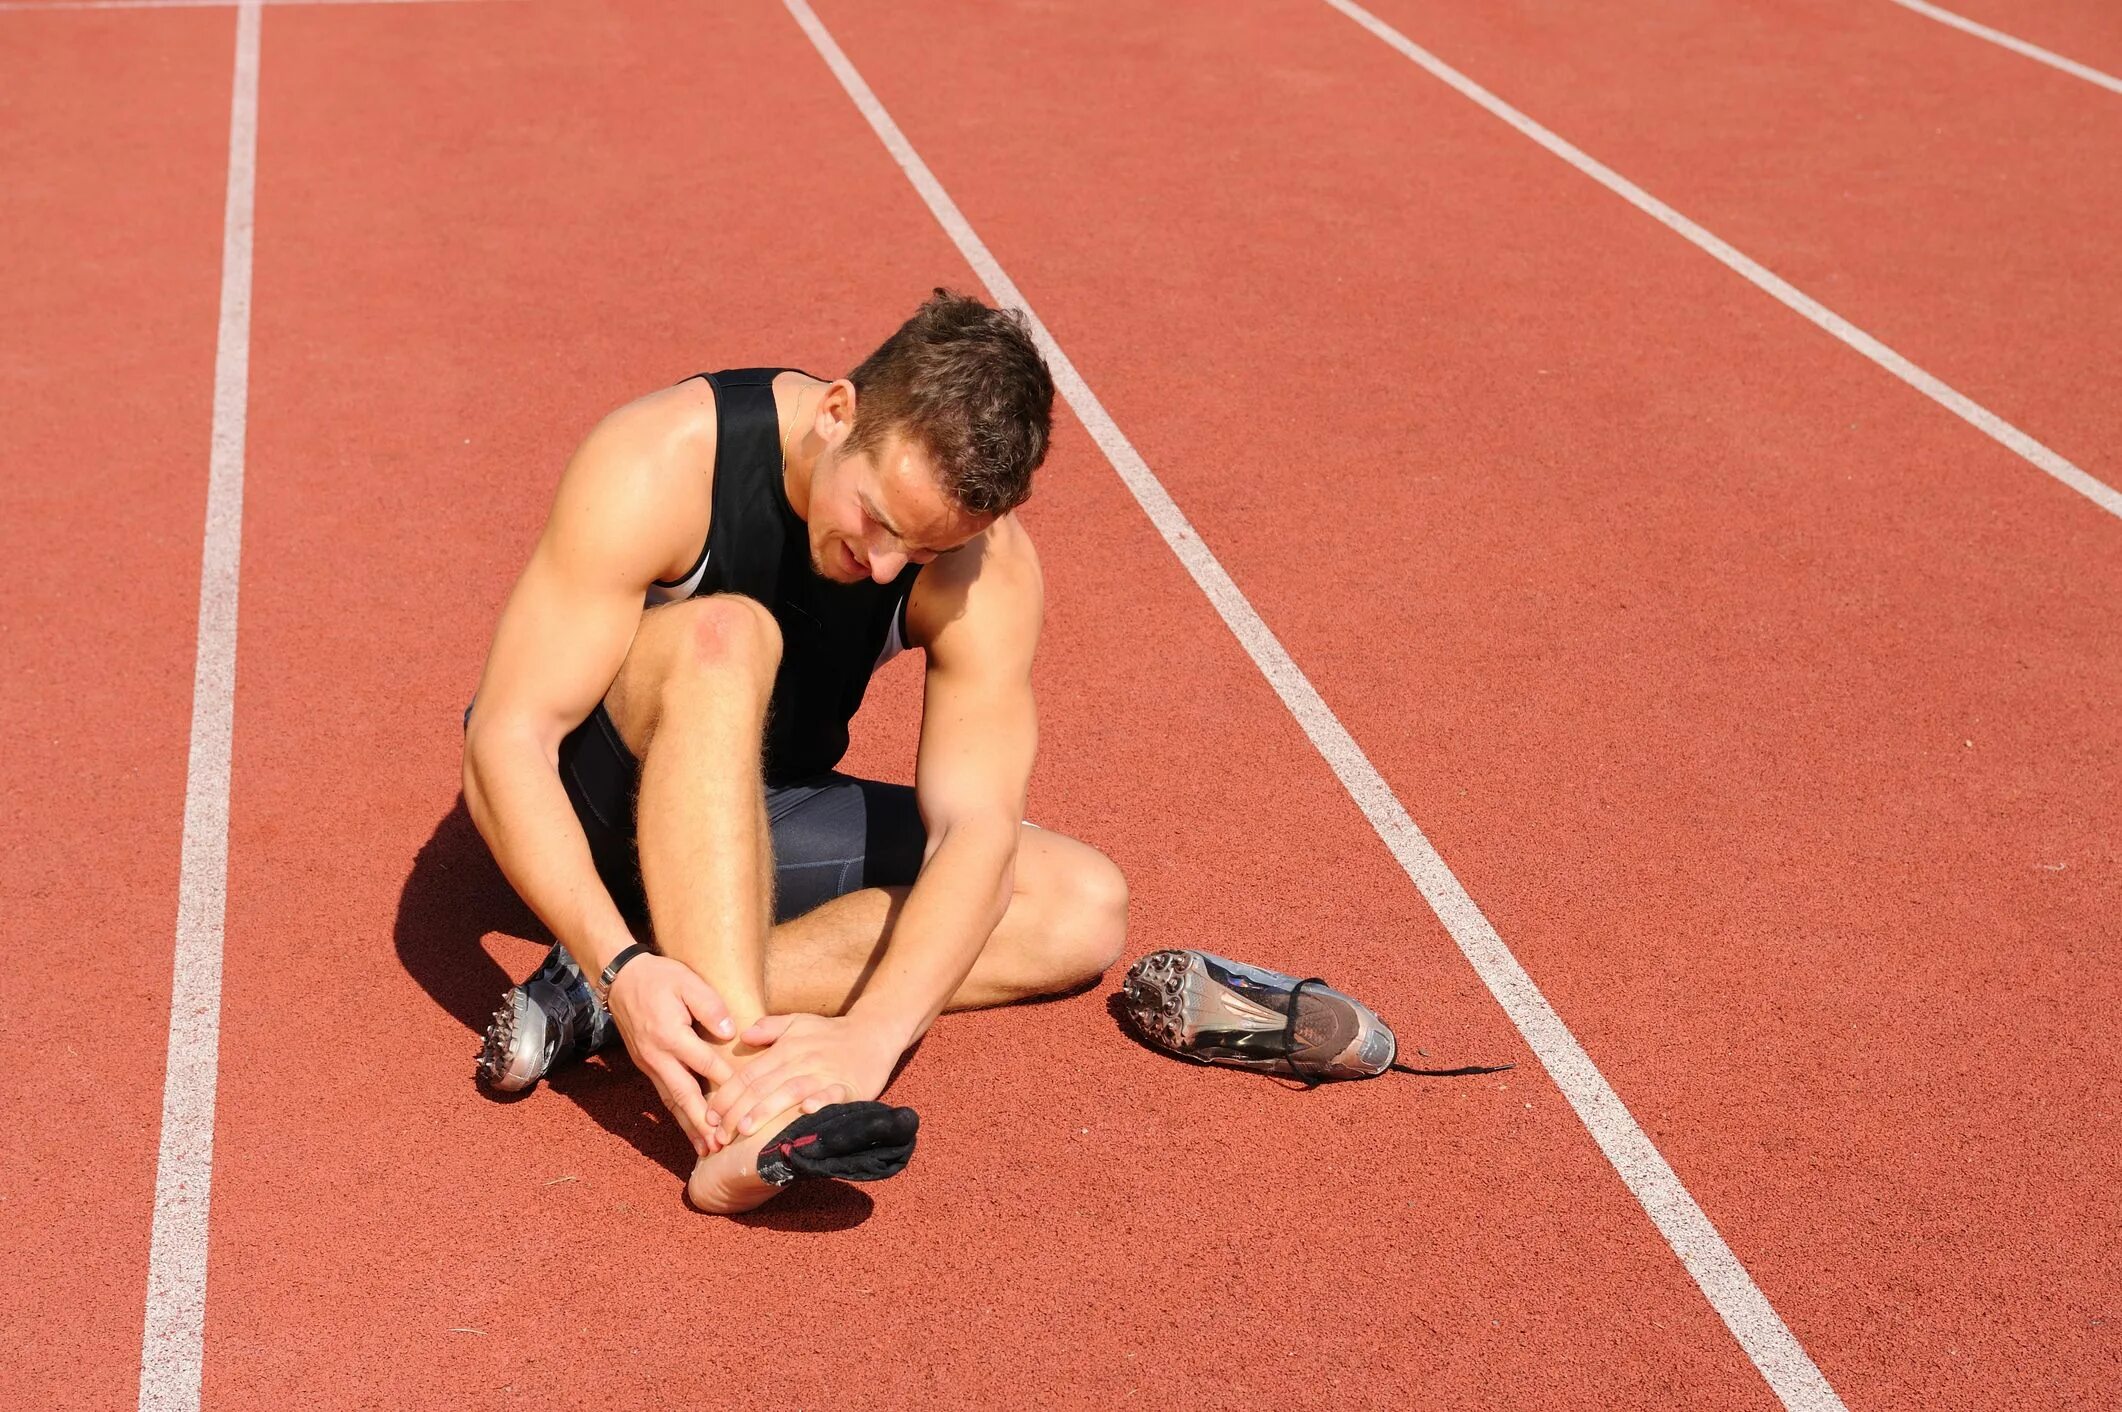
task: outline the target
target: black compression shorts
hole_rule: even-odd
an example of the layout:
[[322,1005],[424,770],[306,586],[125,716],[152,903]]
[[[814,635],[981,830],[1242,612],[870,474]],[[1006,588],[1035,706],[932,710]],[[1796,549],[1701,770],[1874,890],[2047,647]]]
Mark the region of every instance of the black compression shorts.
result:
[[[775,921],[786,921],[836,897],[861,888],[912,884],[921,866],[926,839],[913,788],[830,773],[765,788],[776,876]],[[645,935],[648,923],[635,839],[635,804],[639,767],[601,702],[591,715],[564,738],[559,749],[559,774],[589,843],[598,872],[628,922]]]

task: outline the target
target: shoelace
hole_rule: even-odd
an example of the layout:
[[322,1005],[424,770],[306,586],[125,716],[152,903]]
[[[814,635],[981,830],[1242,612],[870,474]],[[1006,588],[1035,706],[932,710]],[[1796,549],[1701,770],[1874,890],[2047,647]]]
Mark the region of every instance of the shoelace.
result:
[[[1290,1065],[1290,1073],[1284,1076],[1295,1079],[1307,1090],[1319,1086],[1329,1080],[1297,1072],[1292,1056],[1297,1048],[1296,1031],[1299,1018],[1299,1000],[1305,986],[1327,987],[1327,982],[1323,978],[1313,977],[1298,981],[1291,989],[1283,1039],[1284,1063]],[[1388,1071],[1421,1076],[1448,1077],[1470,1076],[1503,1072],[1516,1068],[1514,1063],[1489,1066],[1478,1065],[1449,1068],[1415,1068],[1396,1061],[1388,1065]]]

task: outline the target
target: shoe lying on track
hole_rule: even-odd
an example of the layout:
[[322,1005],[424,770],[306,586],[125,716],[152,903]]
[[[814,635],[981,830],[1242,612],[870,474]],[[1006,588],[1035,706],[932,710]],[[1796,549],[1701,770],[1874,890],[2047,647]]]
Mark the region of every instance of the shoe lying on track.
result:
[[1511,1065],[1442,1069],[1414,1069],[1395,1063],[1397,1044],[1392,1030],[1366,1006],[1316,978],[1302,979],[1196,950],[1162,950],[1140,959],[1127,973],[1121,993],[1122,1009],[1136,1029],[1157,1047],[1191,1060],[1267,1071],[1310,1083],[1377,1076],[1387,1071],[1441,1076],[1498,1072]]
[[615,1033],[609,1010],[598,1000],[563,945],[556,943],[540,968],[529,979],[509,991],[485,1033],[476,1064],[476,1079],[497,1091],[514,1092],[528,1088],[557,1066],[601,1049]]
[[1166,950],[1147,955],[1129,970],[1122,989],[1123,1006],[1137,1029],[1159,1047],[1186,1058],[1272,1072],[1311,1081],[1375,1076],[1385,1071],[1397,1054],[1394,1033],[1367,1007],[1316,979],[1303,980],[1200,951]]

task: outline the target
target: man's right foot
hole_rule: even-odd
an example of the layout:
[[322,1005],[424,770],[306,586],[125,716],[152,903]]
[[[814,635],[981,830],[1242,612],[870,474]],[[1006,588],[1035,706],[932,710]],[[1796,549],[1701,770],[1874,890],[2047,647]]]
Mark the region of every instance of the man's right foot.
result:
[[903,1172],[913,1155],[920,1120],[913,1109],[873,1102],[832,1104],[771,1131],[763,1128],[697,1163],[686,1188],[693,1207],[712,1214],[735,1214],[756,1208],[791,1184],[805,1178],[832,1178],[851,1181],[879,1181]]
[[556,1066],[603,1048],[614,1032],[611,1017],[565,949],[557,942],[536,974],[508,992],[484,1036],[475,1071],[478,1080],[497,1091],[514,1092],[529,1088]]

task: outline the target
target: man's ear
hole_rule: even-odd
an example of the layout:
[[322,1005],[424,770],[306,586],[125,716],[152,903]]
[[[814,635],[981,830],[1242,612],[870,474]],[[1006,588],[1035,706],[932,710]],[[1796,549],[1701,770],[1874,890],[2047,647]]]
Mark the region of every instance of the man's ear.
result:
[[833,381],[821,396],[816,408],[814,429],[821,439],[836,447],[851,433],[856,407],[857,393],[853,384],[845,378]]

